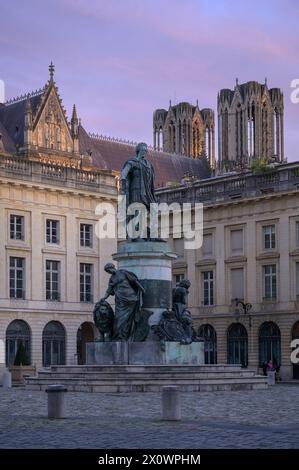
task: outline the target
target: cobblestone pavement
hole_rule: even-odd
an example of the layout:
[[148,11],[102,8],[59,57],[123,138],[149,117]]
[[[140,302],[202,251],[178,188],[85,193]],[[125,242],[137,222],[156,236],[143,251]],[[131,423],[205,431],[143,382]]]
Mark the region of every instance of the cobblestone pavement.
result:
[[100,449],[119,448],[247,448],[299,448],[299,385],[277,385],[267,390],[224,392],[182,393],[182,422],[163,422],[160,418],[161,395],[157,393],[104,394],[100,393],[66,393],[67,417],[62,420],[47,420],[47,397],[45,392],[29,391],[21,388],[5,389],[0,388],[0,448],[96,448]]

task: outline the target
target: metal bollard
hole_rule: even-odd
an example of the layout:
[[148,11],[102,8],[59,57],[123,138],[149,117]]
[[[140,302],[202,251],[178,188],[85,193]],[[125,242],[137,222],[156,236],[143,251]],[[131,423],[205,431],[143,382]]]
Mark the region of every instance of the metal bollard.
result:
[[181,420],[181,406],[180,391],[178,386],[163,386],[162,389],[162,420],[169,420],[176,421]]
[[12,379],[11,372],[7,371],[6,370],[3,374],[2,379],[2,384],[3,388],[11,388],[12,386]]
[[48,419],[60,419],[65,417],[65,393],[67,392],[67,388],[63,385],[51,385],[45,390],[48,395]]

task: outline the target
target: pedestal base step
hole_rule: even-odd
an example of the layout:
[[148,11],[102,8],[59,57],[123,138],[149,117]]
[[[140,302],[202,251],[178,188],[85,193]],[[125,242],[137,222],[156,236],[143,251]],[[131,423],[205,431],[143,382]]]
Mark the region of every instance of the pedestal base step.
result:
[[66,386],[69,391],[113,393],[130,392],[156,392],[161,390],[162,386],[169,385],[178,385],[183,392],[264,389],[268,387],[267,377],[255,375],[254,371],[231,365],[145,365],[141,366],[131,365],[122,366],[118,365],[96,366],[86,365],[88,366],[53,366],[48,370],[40,371],[37,377],[26,378],[26,388],[32,390],[45,390],[49,385],[58,383]]

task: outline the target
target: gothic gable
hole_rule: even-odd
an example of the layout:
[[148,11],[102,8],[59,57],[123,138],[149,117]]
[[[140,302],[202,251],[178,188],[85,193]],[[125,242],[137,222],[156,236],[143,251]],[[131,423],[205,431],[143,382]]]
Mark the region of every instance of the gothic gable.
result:
[[192,122],[193,123],[198,122],[201,127],[203,125],[203,121],[202,116],[200,112],[198,107],[197,106],[193,115]]
[[57,151],[72,152],[73,150],[73,141],[66,117],[54,83],[50,83],[46,90],[37,112],[33,117],[32,140],[33,145],[39,148],[46,148]]
[[235,110],[238,105],[239,105],[243,106],[244,103],[243,102],[242,95],[241,95],[239,87],[237,86],[235,89],[235,90],[230,109]]

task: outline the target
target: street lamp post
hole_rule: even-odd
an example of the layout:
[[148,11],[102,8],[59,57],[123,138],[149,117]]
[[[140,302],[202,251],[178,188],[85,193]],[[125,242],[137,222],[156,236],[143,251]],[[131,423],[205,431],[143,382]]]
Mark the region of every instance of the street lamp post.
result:
[[249,324],[249,332],[250,350],[250,359],[252,355],[252,319],[250,313],[249,313],[252,308],[252,304],[243,302],[243,301],[237,298],[236,297],[235,301],[237,312],[240,313],[239,308],[240,306],[243,310],[243,314],[246,316],[248,316]]
[[236,307],[237,309],[240,305],[242,307],[244,315],[248,315],[249,321],[249,328],[253,327],[252,326],[252,322],[250,313],[249,313],[252,308],[252,304],[243,302],[243,301],[237,298],[235,300]]

